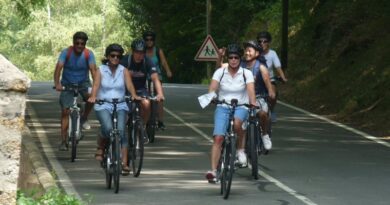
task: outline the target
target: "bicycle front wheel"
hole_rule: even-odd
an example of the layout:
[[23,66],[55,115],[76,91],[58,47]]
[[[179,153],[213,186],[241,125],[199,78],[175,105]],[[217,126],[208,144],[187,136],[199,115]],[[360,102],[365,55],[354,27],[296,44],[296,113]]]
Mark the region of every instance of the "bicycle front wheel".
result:
[[133,171],[133,176],[137,178],[140,174],[143,164],[144,149],[144,145],[145,131],[141,123],[137,122],[134,127],[133,134],[132,138],[133,144],[130,148],[132,165]]
[[76,112],[72,112],[71,115],[69,124],[70,124],[69,130],[70,129],[71,129],[70,133],[71,151],[71,162],[74,162],[76,157],[77,145],[77,132],[78,130],[77,125],[78,115]]
[[121,159],[120,154],[121,150],[119,137],[119,133],[117,133],[114,135],[113,148],[113,170],[114,192],[117,193],[118,193],[119,189],[120,178],[121,170]]
[[102,165],[104,169],[106,178],[106,185],[107,189],[111,189],[112,183],[112,165],[111,167],[112,159],[112,151],[110,146],[108,146],[105,148],[104,155],[104,159]]
[[225,151],[224,164],[225,165],[222,175],[223,173],[221,184],[223,184],[223,198],[226,199],[228,198],[230,193],[233,175],[234,173],[234,164],[236,153],[236,140],[237,138],[235,134],[233,137],[230,137],[229,142],[226,143]]

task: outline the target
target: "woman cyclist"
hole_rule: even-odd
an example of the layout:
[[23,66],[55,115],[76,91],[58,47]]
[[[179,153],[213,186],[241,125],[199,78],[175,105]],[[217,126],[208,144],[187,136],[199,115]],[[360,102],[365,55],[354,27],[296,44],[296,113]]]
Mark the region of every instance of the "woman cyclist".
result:
[[[233,99],[237,99],[239,104],[249,104],[256,105],[254,83],[254,79],[251,71],[240,67],[242,53],[242,49],[236,44],[231,44],[227,47],[228,67],[221,67],[214,72],[209,88],[209,92],[218,92],[218,100],[224,100],[229,103]],[[213,131],[214,140],[211,151],[211,171],[208,171],[206,175],[207,180],[211,183],[216,182],[216,171],[221,152],[221,147],[228,124],[229,116],[229,108],[221,104],[216,107],[214,118],[214,133]],[[248,110],[242,106],[236,108],[234,116],[234,129],[238,136],[237,151],[238,159],[240,163],[246,163],[246,157],[244,152],[245,142],[245,133],[242,128],[242,124],[248,117]]]
[[[98,99],[111,101],[114,97],[123,101],[127,90],[132,94],[133,98],[140,99],[136,94],[129,71],[123,66],[119,64],[121,58],[124,52],[123,48],[117,44],[110,44],[105,51],[105,58],[99,68],[98,72],[96,72],[91,97],[87,100],[93,104]],[[94,108],[96,112],[96,114],[101,126],[101,133],[98,139],[98,145],[95,157],[98,161],[103,161],[103,151],[110,136],[110,132],[113,128],[112,119],[113,104],[109,103],[104,103],[102,104],[95,104]],[[125,137],[125,125],[127,114],[129,109],[125,101],[117,105],[118,119],[118,129],[119,129],[122,147],[121,149],[122,157],[122,174],[125,175],[129,174],[129,168],[127,162],[127,137]]]

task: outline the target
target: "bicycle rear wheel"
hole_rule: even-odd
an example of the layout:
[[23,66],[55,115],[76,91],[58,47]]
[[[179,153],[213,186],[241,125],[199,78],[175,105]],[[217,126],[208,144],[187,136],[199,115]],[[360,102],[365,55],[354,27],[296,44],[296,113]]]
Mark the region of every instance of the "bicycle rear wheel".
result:
[[131,157],[132,162],[133,174],[134,178],[139,176],[142,169],[144,152],[144,142],[145,132],[141,123],[137,122],[134,127],[132,139],[133,145],[132,143],[132,147],[130,147]]
[[155,101],[151,101],[151,115],[148,123],[147,124],[147,133],[149,140],[150,143],[153,143],[155,140],[155,132],[157,127],[156,122],[156,121],[157,103]]
[[248,138],[249,156],[250,160],[252,169],[251,168],[252,174],[252,175],[257,181],[258,177],[258,145],[257,147],[258,131],[256,126],[254,123],[250,123],[249,125],[248,134],[249,140]]
[[70,120],[69,124],[71,125],[69,129],[71,129],[70,142],[71,140],[71,162],[74,162],[76,157],[77,145],[77,126],[78,123],[77,122],[78,115],[74,110],[71,114]]
[[121,172],[121,159],[120,154],[121,150],[120,146],[119,133],[115,133],[114,135],[113,150],[113,170],[114,192],[117,193],[118,193],[119,189],[120,178]]

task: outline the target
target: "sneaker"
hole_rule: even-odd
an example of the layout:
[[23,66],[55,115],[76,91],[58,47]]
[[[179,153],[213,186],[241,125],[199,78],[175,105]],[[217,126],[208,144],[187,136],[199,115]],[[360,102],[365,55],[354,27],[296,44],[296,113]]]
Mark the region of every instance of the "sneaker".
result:
[[146,132],[145,133],[144,140],[144,144],[149,144],[150,141],[148,136]]
[[81,122],[82,126],[83,129],[87,130],[91,129],[91,127],[89,123],[88,124],[88,120],[84,120],[86,121],[82,120]]
[[264,147],[266,150],[270,150],[272,147],[272,143],[270,138],[268,134],[264,135],[263,134],[262,139]]
[[158,121],[158,128],[162,130],[165,130],[166,128],[163,122],[162,121]]
[[273,123],[277,122],[276,113],[275,112],[271,112],[271,122]]
[[68,144],[64,141],[63,140],[59,146],[59,151],[67,151],[68,149]]
[[216,175],[216,171],[208,171],[206,174],[206,179],[207,179],[209,183],[216,183],[217,181]]
[[241,167],[246,167],[247,165],[247,159],[246,155],[244,151],[241,150],[237,152],[237,155],[238,161]]

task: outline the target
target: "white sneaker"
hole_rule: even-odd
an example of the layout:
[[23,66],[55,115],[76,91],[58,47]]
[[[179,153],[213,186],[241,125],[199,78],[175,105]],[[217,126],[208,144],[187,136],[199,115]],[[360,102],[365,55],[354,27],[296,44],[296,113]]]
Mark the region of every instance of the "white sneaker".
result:
[[262,139],[264,147],[266,150],[270,150],[272,147],[272,143],[270,138],[268,134],[264,135],[263,134]]
[[89,123],[88,124],[88,120],[87,119],[84,123],[83,121],[82,128],[86,130],[92,129],[91,128],[91,127]]
[[239,165],[240,163],[242,166],[246,166],[247,162],[247,158],[245,152],[241,150],[240,149],[237,153]]

